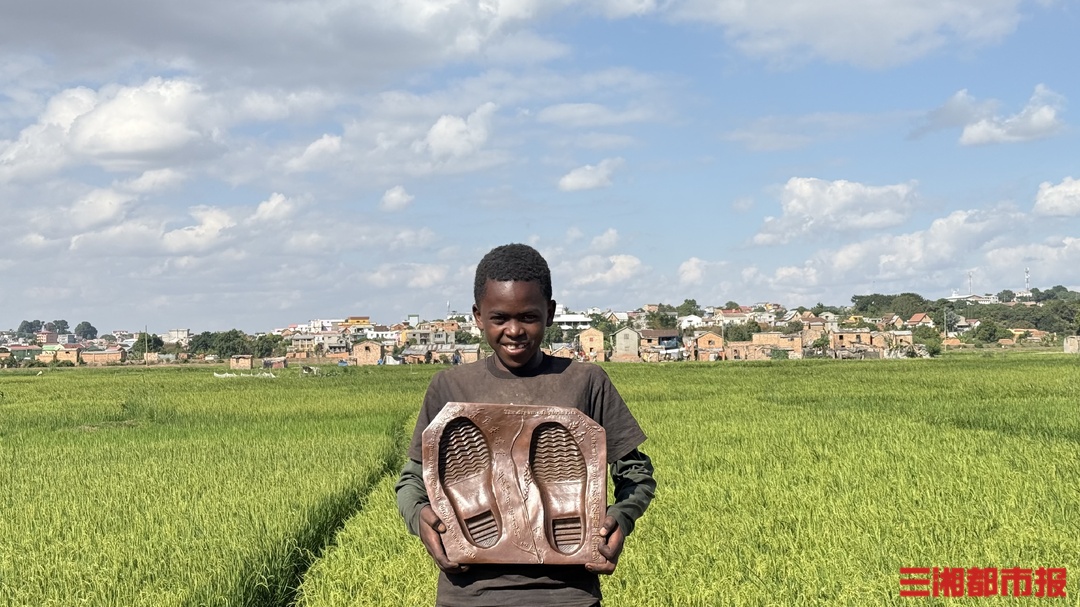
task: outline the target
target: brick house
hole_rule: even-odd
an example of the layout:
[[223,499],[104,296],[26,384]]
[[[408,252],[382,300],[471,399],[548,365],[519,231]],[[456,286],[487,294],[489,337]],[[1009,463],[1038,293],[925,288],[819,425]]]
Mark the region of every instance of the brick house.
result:
[[924,326],[932,328],[935,326],[933,320],[928,314],[922,313],[916,313],[906,322],[907,326],[913,329],[915,328]]
[[462,344],[455,347],[461,358],[461,363],[464,364],[476,362],[485,357],[486,355],[479,344]]
[[725,354],[728,360],[746,360],[750,361],[757,360],[769,360],[773,347],[765,344],[756,344],[751,341],[746,342],[727,342],[725,345]]
[[693,343],[695,360],[702,361],[709,361],[722,360],[724,357],[724,342],[722,337],[711,331],[705,331],[696,336]]
[[870,346],[884,350],[895,349],[901,347],[913,345],[913,337],[912,332],[908,330],[901,331],[876,332],[872,332],[870,338]]
[[679,341],[679,331],[674,329],[645,329],[640,331],[641,345],[642,348],[668,348],[672,346],[673,341],[676,348]]
[[830,339],[829,347],[834,350],[851,348],[857,346],[871,347],[871,331],[867,328],[848,328],[837,330],[829,335]]
[[598,329],[591,327],[580,332],[578,338],[580,349],[584,354],[587,360],[595,362],[602,362],[606,360],[606,355],[604,345],[604,337],[603,332]]
[[230,369],[237,370],[251,370],[253,367],[253,356],[251,355],[239,354],[241,355],[234,355],[230,357]]
[[787,334],[779,332],[761,332],[753,334],[751,343],[758,346],[764,346],[768,348],[768,353],[770,356],[773,349],[786,350],[789,354],[789,358],[798,359],[803,357],[803,341],[801,335],[797,334]]
[[1063,341],[1063,349],[1064,353],[1076,354],[1080,353],[1080,336],[1066,336]]
[[554,343],[545,351],[551,356],[565,358],[575,358],[576,352],[570,343]]
[[126,350],[119,349],[110,349],[94,351],[84,351],[80,354],[83,364],[90,366],[102,366],[110,364],[122,364],[126,359]]
[[66,361],[76,365],[80,364],[80,360],[79,355],[83,348],[78,345],[68,344],[62,346],[56,350],[55,357],[56,362],[62,362]]
[[456,320],[438,320],[421,323],[417,329],[428,330],[435,332],[454,333],[461,329],[460,323]]
[[355,361],[355,365],[377,365],[385,354],[385,349],[381,342],[371,340],[362,340],[352,345],[352,357]]

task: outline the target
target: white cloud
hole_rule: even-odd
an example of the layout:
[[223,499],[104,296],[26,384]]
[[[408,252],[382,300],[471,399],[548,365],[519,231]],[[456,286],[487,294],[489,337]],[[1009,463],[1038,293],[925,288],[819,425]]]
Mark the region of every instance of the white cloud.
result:
[[694,256],[684,261],[678,266],[676,274],[678,287],[705,287],[705,292],[700,294],[721,300],[715,303],[722,303],[725,297],[731,299],[724,294],[731,288],[731,284],[724,280],[731,274],[726,270],[729,262],[721,261],[711,261]]
[[618,232],[613,228],[608,228],[604,233],[593,238],[591,242],[591,249],[600,252],[609,250],[615,247],[619,239]]
[[77,229],[82,229],[114,221],[122,217],[128,205],[135,200],[135,196],[107,188],[105,189],[95,189],[75,202],[69,210],[68,218]]
[[286,162],[285,167],[291,171],[309,171],[323,169],[325,164],[333,160],[341,150],[342,137],[325,133],[322,137],[308,145],[301,155]]
[[832,139],[879,126],[884,122],[895,119],[888,115],[871,116],[860,114],[826,113],[814,113],[801,116],[769,116],[758,119],[745,127],[731,131],[725,135],[725,139],[738,143],[753,151],[773,151],[798,149],[818,141]]
[[383,196],[380,203],[380,208],[385,211],[398,211],[403,210],[408,207],[415,197],[408,193],[403,186],[398,185],[386,191]]
[[658,9],[658,4],[656,0],[602,0],[599,4],[604,15],[614,19],[638,16],[642,16],[653,12]]
[[593,127],[619,125],[652,119],[652,112],[641,108],[615,111],[596,103],[563,103],[549,106],[544,108],[538,113],[536,118],[538,122],[570,127]]
[[484,57],[489,63],[501,65],[537,64],[564,57],[570,54],[571,50],[568,46],[559,42],[544,38],[531,31],[523,30],[514,32],[500,39],[491,42],[483,52]]
[[487,101],[466,118],[450,115],[441,116],[429,130],[423,141],[416,144],[415,149],[427,149],[435,159],[457,158],[474,153],[483,146],[489,136],[491,120],[497,108],[496,104]]
[[1049,137],[1061,130],[1063,124],[1058,115],[1064,105],[1064,98],[1043,85],[1038,84],[1026,106],[1019,112],[1011,116],[1002,116],[997,114],[1000,102],[996,100],[978,100],[965,89],[957,92],[942,106],[926,114],[910,135],[911,138],[918,138],[930,132],[955,128],[963,128],[959,141],[963,145],[974,145],[1021,142]]
[[76,153],[98,159],[102,162],[138,161],[139,157],[175,152],[201,140],[205,136],[195,123],[205,108],[207,100],[197,85],[189,81],[152,78],[140,87],[122,87],[114,91],[106,89],[94,109],[78,117],[71,128],[71,146]]
[[281,193],[274,192],[269,198],[258,205],[254,214],[248,220],[253,223],[277,222],[287,219],[293,215],[296,209],[296,204]]
[[72,164],[85,162],[112,170],[130,170],[192,154],[197,149],[212,143],[217,129],[211,124],[217,117],[200,88],[192,82],[179,79],[168,80],[154,77],[138,87],[105,86],[96,92],[83,87],[64,90],[50,100],[37,123],[23,129],[17,141],[0,142],[0,181],[42,176]]
[[165,232],[162,238],[164,248],[171,253],[192,253],[205,252],[221,244],[227,236],[224,232],[237,224],[225,210],[207,206],[197,206],[189,210],[191,216],[197,220],[197,224]]
[[1015,143],[1045,138],[1056,134],[1063,126],[1058,114],[1064,102],[1064,98],[1041,84],[1036,89],[1027,105],[1017,114],[1006,117],[995,116],[981,119],[964,127],[960,140],[961,145],[979,145],[997,143]]
[[403,263],[399,264],[383,264],[373,271],[365,275],[366,280],[375,287],[402,286],[418,289],[428,289],[441,283],[446,279],[448,272],[448,267],[444,265],[413,263]]
[[624,161],[621,157],[604,159],[596,165],[586,165],[572,170],[559,180],[559,189],[563,191],[576,191],[612,186],[611,176],[617,168],[621,167]]
[[693,257],[681,263],[678,269],[678,273],[679,284],[684,285],[696,285],[702,283],[707,262],[697,257]]
[[596,285],[613,286],[624,282],[634,277],[644,269],[641,260],[631,255],[621,254],[604,257],[597,255],[585,256],[575,263],[572,275],[571,283],[576,286],[592,286]]
[[946,3],[930,1],[900,2],[865,2],[858,0],[809,0],[793,3],[789,0],[756,0],[752,2],[717,2],[713,0],[683,0],[670,3],[669,13],[679,20],[712,22],[724,28],[728,40],[744,53],[779,63],[799,62],[817,58],[875,68],[905,63],[951,45],[978,46],[997,42],[1014,31],[1021,18],[1019,7],[1023,0],[960,0]]
[[43,235],[39,233],[29,233],[22,237],[17,241],[20,246],[27,247],[38,250],[41,250],[53,246],[57,243],[48,239]]
[[23,178],[32,179],[58,170],[69,162],[70,155],[67,149],[70,130],[76,118],[92,110],[98,96],[88,88],[80,87],[63,91],[49,100],[37,123],[23,129],[16,141],[0,141],[0,182]]
[[995,276],[1016,276],[1015,284],[1019,285],[1024,269],[1028,267],[1055,284],[1080,285],[1080,238],[1071,237],[1048,238],[1046,242],[1013,245],[994,248],[988,251],[985,257],[989,267],[989,273]]
[[215,82],[310,84],[345,89],[368,86],[391,74],[466,61],[484,62],[491,53],[499,63],[516,56],[527,63],[560,53],[559,42],[545,42],[526,25],[543,19],[570,2],[518,0],[447,2],[440,0],[386,0],[350,3],[319,0],[301,3],[259,3],[244,5],[204,0],[192,0],[181,7],[166,3],[147,3],[135,15],[124,4],[71,5],[57,11],[55,5],[37,3],[0,21],[0,38],[8,47],[37,49],[57,64],[87,71],[129,66],[120,56],[137,57],[139,65],[162,65],[171,69],[202,72]]
[[158,253],[162,243],[161,239],[163,232],[160,225],[148,220],[134,219],[100,227],[100,228],[71,236],[69,242],[69,248],[73,255],[68,257],[67,262],[73,265],[78,261],[99,259],[103,257],[118,258],[128,256],[152,255]]
[[[154,193],[173,187],[184,179],[183,173],[170,169],[158,169],[145,172],[132,179],[114,181],[110,188],[95,188],[75,200],[67,209],[67,220],[74,229],[83,230],[121,221],[138,201]],[[49,226],[55,231],[58,226]]]
[[787,243],[797,239],[830,233],[858,230],[872,230],[896,226],[904,222],[912,211],[916,200],[915,182],[883,186],[871,186],[845,180],[827,181],[814,178],[792,178],[786,183],[781,196],[782,215],[778,217],[766,217],[762,227],[753,239],[754,244],[766,245]]
[[992,116],[998,106],[998,102],[993,100],[980,101],[971,96],[966,89],[962,89],[949,98],[942,106],[931,111],[922,118],[918,127],[912,131],[910,138],[917,138],[934,131],[955,128],[960,128]]
[[[527,106],[554,105],[569,98],[588,101],[615,98],[628,107],[648,107],[647,99],[663,95],[672,85],[637,71],[622,68],[569,74],[546,70],[536,70],[514,73],[496,69],[453,81],[421,94],[410,90],[393,90],[354,99],[355,107],[340,107],[349,116],[342,122],[340,147],[331,166],[323,166],[341,183],[366,187],[373,182],[385,188],[414,177],[477,172],[520,159],[520,150],[539,145],[551,146],[624,147],[637,141],[627,135],[591,132],[580,129],[535,129]],[[228,169],[229,180],[244,174],[243,183],[262,179],[267,157],[279,173],[290,173],[303,152],[302,147],[291,152],[242,150],[244,169]],[[273,188],[289,188],[289,182],[274,182]],[[511,108],[505,119],[501,108]],[[249,175],[246,166],[256,167]]]
[[560,147],[573,146],[589,149],[617,149],[630,147],[639,142],[633,136],[619,134],[598,132],[587,132],[585,133],[575,133],[572,137],[561,138],[556,141],[556,145]]
[[239,123],[250,122],[281,121],[293,116],[317,116],[336,106],[344,100],[343,96],[322,90],[314,89],[285,90],[278,88],[269,89],[239,90],[230,93],[226,103],[231,121]]
[[149,170],[144,172],[137,178],[113,183],[115,188],[137,194],[147,194],[171,188],[183,181],[186,177],[182,172],[168,168]]
[[1051,216],[1080,216],[1080,180],[1076,180],[1067,176],[1060,184],[1054,185],[1046,181],[1040,184],[1033,211],[1036,215]]
[[956,286],[955,279],[966,272],[965,268],[978,265],[986,252],[1003,246],[1004,241],[1014,239],[1018,228],[1026,223],[1023,215],[1004,209],[986,211],[972,210],[956,211],[935,220],[925,230],[893,235],[882,235],[835,248],[819,251],[801,265],[778,267],[771,276],[758,276],[776,291],[790,295],[798,293],[822,296],[815,288],[827,285],[845,284],[852,289],[876,289],[886,293],[893,287],[903,289],[914,283],[923,285]]

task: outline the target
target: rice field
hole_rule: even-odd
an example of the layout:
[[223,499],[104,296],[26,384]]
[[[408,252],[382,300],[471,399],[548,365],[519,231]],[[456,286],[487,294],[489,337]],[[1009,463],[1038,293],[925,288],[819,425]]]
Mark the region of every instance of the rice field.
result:
[[[1080,358],[1061,355],[991,355],[930,360],[611,365],[606,368],[650,438],[643,447],[657,465],[658,495],[628,543],[615,576],[604,579],[605,605],[999,605],[1041,603],[1080,605],[1080,582],[1067,583],[1067,598],[900,598],[900,567],[1058,567],[1080,577],[1080,394]],[[292,369],[276,379],[215,379],[208,368],[52,370],[40,376],[0,373],[0,605],[301,605],[307,607],[433,604],[436,571],[417,538],[408,535],[396,512],[392,487],[428,380],[438,366],[333,369],[328,376],[301,377]]]

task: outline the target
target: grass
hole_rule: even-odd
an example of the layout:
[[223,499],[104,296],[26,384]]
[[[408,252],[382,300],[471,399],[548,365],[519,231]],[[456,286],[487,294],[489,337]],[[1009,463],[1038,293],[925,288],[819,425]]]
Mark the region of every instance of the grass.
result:
[[396,464],[404,447],[398,431],[415,390],[422,390],[426,376],[342,374],[335,377],[301,378],[292,374],[275,379],[215,379],[207,369],[126,370],[50,372],[41,376],[4,374],[0,458],[5,475],[0,491],[0,605],[286,605],[292,602],[300,577],[345,520],[357,511],[363,498]]
[[[1075,402],[1080,359],[1059,355],[1015,355],[994,353],[929,360],[613,365],[605,366],[650,438],[643,447],[657,465],[658,497],[631,536],[615,576],[603,579],[606,605],[733,605],[1026,604],[1035,598],[899,599],[899,567],[1063,567],[1080,572],[1080,490],[1080,413]],[[0,373],[0,605],[302,605],[308,607],[433,604],[436,571],[417,538],[408,536],[394,506],[393,486],[427,381],[438,366],[349,369],[323,377],[300,377],[293,369],[277,379],[214,379],[208,369],[49,371],[41,376]],[[1069,588],[1069,597],[1053,604],[1080,605],[1080,593]]]

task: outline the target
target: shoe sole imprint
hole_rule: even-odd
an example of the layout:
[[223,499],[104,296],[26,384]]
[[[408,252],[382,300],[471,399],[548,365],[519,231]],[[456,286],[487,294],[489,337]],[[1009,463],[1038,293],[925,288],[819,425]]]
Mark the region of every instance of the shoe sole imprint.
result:
[[494,546],[499,540],[501,528],[493,487],[491,450],[481,430],[468,418],[458,417],[447,424],[440,438],[439,457],[439,476],[446,494],[468,541],[477,547],[486,548]]
[[539,425],[534,432],[530,452],[530,462],[533,478],[539,491],[544,509],[545,532],[551,545],[561,553],[569,555],[579,550],[584,542],[586,503],[587,470],[584,457],[570,431],[559,423],[550,422]]

